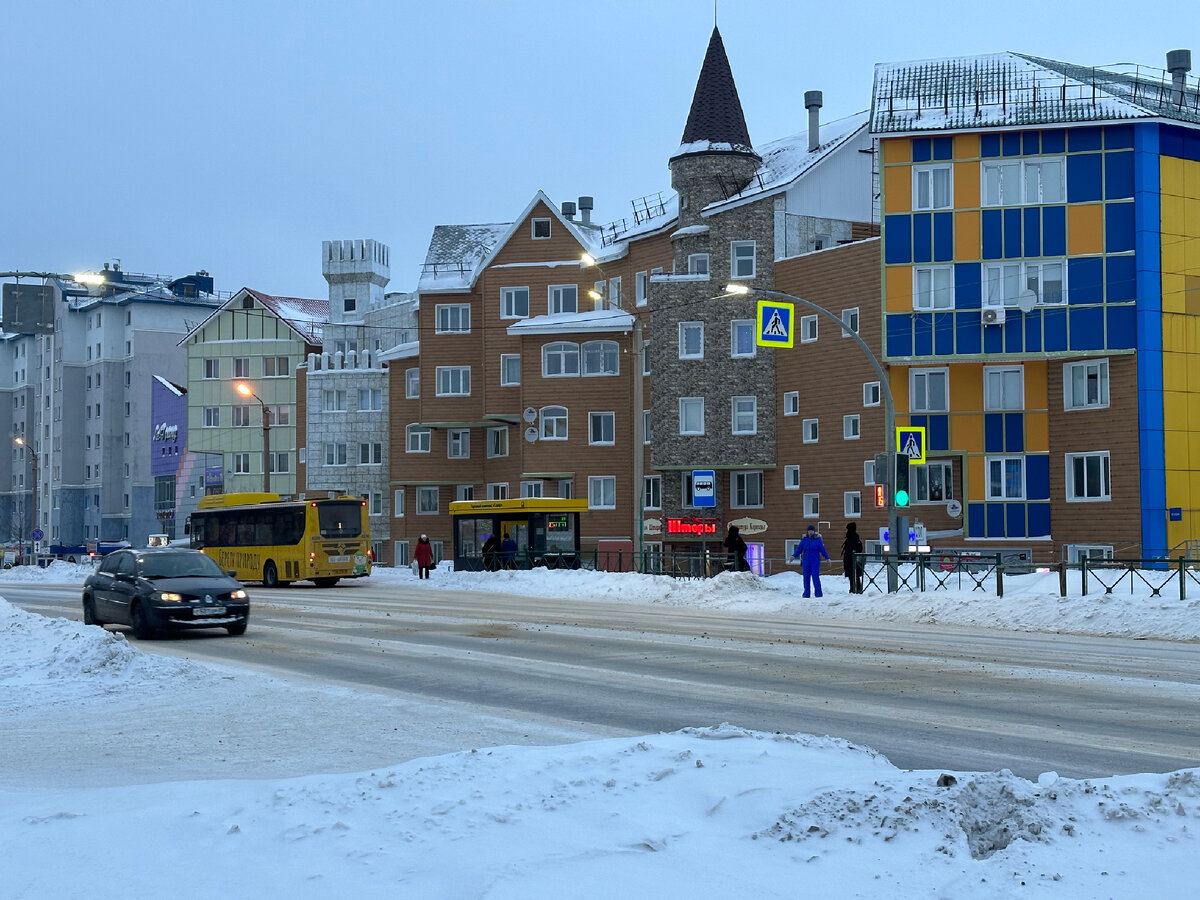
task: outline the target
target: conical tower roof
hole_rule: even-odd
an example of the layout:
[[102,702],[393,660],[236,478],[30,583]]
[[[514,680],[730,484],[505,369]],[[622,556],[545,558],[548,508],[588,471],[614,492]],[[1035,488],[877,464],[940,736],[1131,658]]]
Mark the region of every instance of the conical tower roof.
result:
[[719,30],[714,26],[697,84],[677,157],[699,153],[730,152],[754,155],[739,97]]

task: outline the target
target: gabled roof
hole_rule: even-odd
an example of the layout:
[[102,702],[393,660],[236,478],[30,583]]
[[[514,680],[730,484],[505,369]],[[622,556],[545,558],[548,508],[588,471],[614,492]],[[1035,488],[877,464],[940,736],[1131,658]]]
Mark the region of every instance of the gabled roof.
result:
[[187,391],[186,387],[176,384],[161,376],[156,375],[152,377],[166,389],[177,396],[182,396],[186,395]]
[[761,148],[762,161],[755,176],[741,192],[726,199],[709,204],[704,211],[706,215],[756,200],[788,189],[828,157],[866,131],[869,115],[864,111],[820,125],[821,142],[816,150],[809,151],[807,132],[802,133],[768,143]]
[[711,152],[730,152],[754,154],[739,97],[719,30],[714,26],[698,80],[677,156]]
[[251,296],[292,330],[302,341],[319,347],[322,343],[322,332],[329,319],[329,300],[282,297],[244,287],[187,333],[178,344],[182,345],[224,311],[239,308],[242,300],[246,295]]
[[1115,66],[1101,69],[1009,52],[984,55],[876,64],[870,130],[878,134],[1124,120],[1162,117],[1200,124],[1200,93],[1193,78],[1186,86],[1180,103],[1173,100],[1171,77],[1167,73],[1141,66]]

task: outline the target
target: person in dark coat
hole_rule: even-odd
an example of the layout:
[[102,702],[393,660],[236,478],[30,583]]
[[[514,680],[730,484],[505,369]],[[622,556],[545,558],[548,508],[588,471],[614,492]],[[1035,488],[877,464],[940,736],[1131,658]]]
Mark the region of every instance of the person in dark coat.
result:
[[517,545],[508,532],[505,532],[500,547],[500,556],[504,569],[513,569],[515,566],[515,562],[517,550]]
[[750,566],[747,559],[748,547],[737,526],[730,525],[727,536],[722,544],[727,550],[736,571],[750,571]]
[[861,538],[857,532],[856,522],[849,522],[846,527],[846,536],[841,547],[843,563],[843,571],[850,583],[850,594],[861,594],[864,569],[864,564],[861,560],[856,563],[854,558],[856,554],[863,554],[864,546]]
[[801,562],[803,578],[803,598],[810,597],[811,587],[815,587],[815,596],[819,598],[823,596],[820,578],[821,559],[830,560],[822,539],[813,525],[808,525],[806,535],[797,546],[793,554],[793,559],[799,558]]
[[482,553],[485,567],[487,571],[495,571],[498,567],[497,563],[499,544],[497,537],[495,533],[488,534],[482,547]]
[[434,557],[431,543],[430,543],[426,534],[421,534],[416,546],[413,554],[414,560],[417,564],[420,579],[428,579],[430,570],[434,563]]

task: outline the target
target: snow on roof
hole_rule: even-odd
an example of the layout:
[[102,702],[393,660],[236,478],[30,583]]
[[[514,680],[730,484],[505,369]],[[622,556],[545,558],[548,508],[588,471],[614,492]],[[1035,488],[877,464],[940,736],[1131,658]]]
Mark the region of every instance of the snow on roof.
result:
[[379,355],[379,359],[384,362],[399,359],[413,358],[419,356],[419,342],[415,341],[399,344],[392,348],[382,351]]
[[807,131],[767,143],[759,150],[762,161],[755,176],[744,190],[724,200],[713,203],[705,208],[705,214],[743,204],[786,189],[865,128],[868,121],[868,113],[864,111],[821,124],[819,134],[821,141],[816,150],[809,152]]
[[481,262],[489,256],[505,234],[511,229],[513,223],[462,225],[442,225],[434,227],[418,286],[418,292],[451,292],[468,290],[473,282]]
[[292,329],[297,335],[310,344],[321,345],[323,326],[329,322],[329,300],[283,297],[268,294],[248,288],[243,289],[250,294]]
[[871,119],[872,133],[895,133],[1166,117],[1200,123],[1200,95],[1194,81],[1185,87],[1182,103],[1172,102],[1170,76],[1158,70],[1137,66],[1117,66],[1105,69],[1083,66],[1010,52],[983,55],[876,64]]
[[566,313],[531,317],[509,326],[507,332],[512,335],[599,332],[626,332],[632,329],[634,318],[630,313],[617,309],[605,309],[574,313]]
[[182,396],[186,395],[187,391],[186,387],[178,385],[161,376],[156,375],[152,377],[165,388],[177,396]]

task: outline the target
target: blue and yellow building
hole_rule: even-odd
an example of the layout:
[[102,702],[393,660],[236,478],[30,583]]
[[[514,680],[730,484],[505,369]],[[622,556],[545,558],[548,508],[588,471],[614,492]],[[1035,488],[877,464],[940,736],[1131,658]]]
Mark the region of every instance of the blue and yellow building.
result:
[[963,540],[1030,545],[1040,560],[1094,554],[1152,557],[1194,551],[1200,541],[1200,94],[1187,73],[1190,55],[1176,50],[1170,73],[1141,68],[1101,70],[1010,53],[876,66],[871,130],[879,142],[879,192],[882,229],[883,346],[900,424],[925,425],[933,468],[921,472],[918,499],[959,499]]

